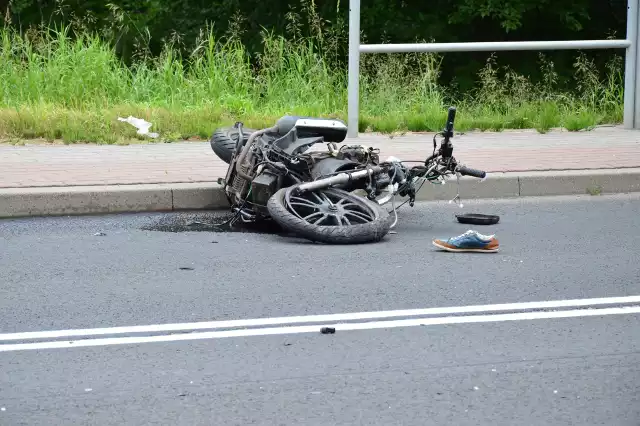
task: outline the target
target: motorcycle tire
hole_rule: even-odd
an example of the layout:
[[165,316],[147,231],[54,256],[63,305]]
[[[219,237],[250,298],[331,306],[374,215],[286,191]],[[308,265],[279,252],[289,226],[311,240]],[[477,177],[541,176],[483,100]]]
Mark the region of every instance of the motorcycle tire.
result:
[[331,244],[354,244],[378,242],[389,232],[391,224],[388,212],[379,205],[367,199],[339,189],[332,188],[324,189],[324,193],[332,193],[339,196],[364,205],[369,208],[374,218],[371,222],[351,225],[335,226],[327,226],[312,224],[290,211],[285,200],[285,196],[289,188],[282,188],[270,197],[267,203],[267,208],[271,217],[282,229],[300,237],[316,242]]
[[[210,144],[213,151],[221,160],[228,164],[230,163],[238,138],[238,129],[233,127],[223,127],[215,130],[210,140]],[[246,143],[251,133],[255,132],[255,129],[243,128],[243,136],[242,147]]]

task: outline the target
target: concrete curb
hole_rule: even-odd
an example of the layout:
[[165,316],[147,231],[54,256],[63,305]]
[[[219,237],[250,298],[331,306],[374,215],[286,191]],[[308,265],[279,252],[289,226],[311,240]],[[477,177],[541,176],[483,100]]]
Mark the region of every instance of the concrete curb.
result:
[[[138,212],[160,212],[165,211],[226,209],[228,204],[221,187],[215,182],[195,183],[123,185],[0,189],[0,218]],[[460,183],[460,194],[463,199],[496,198],[509,198],[533,196],[627,193],[640,191],[640,168],[627,169],[502,173],[490,174],[484,182],[471,178],[461,178]],[[457,189],[456,180],[451,180],[445,185],[431,185],[426,183],[417,196],[417,201],[449,200],[455,196]]]
[[[538,172],[491,173],[485,181],[466,177],[460,179],[460,194],[462,198],[472,199],[487,198],[507,198],[537,196],[579,195],[587,194],[594,195],[636,192],[640,192],[640,168],[630,168],[628,169],[609,169]],[[457,187],[455,179],[442,186],[429,185],[427,190],[423,187],[416,199],[422,201],[443,200],[451,199],[456,195]]]

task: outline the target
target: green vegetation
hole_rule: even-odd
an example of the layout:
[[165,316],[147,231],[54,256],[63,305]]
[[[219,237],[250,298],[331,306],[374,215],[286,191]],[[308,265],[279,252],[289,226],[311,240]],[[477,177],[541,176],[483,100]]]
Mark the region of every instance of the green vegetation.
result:
[[[191,49],[174,41],[166,43],[159,55],[151,55],[147,44],[133,53],[127,66],[106,38],[77,23],[55,31],[42,27],[20,33],[8,26],[0,30],[0,141],[40,138],[67,142],[127,143],[136,138],[135,129],[117,118],[132,115],[153,122],[152,131],[159,132],[165,141],[186,138],[208,138],[215,127],[241,120],[250,128],[271,125],[277,118],[287,113],[304,115],[346,118],[347,72],[340,59],[342,32],[324,32],[319,26],[313,37],[304,37],[295,31],[288,37],[262,32],[262,48],[252,56],[237,33],[218,40],[211,29],[201,33]],[[606,72],[599,73],[594,62],[585,55],[574,53],[573,85],[560,85],[553,63],[541,53],[538,63],[541,79],[534,81],[506,67],[498,67],[495,55],[491,56],[478,74],[476,89],[462,94],[440,83],[442,56],[425,54],[362,55],[360,131],[432,131],[441,129],[448,105],[456,104],[458,111],[457,130],[491,130],[535,128],[542,132],[558,126],[575,132],[602,123],[620,122],[622,118],[622,59],[616,56],[607,63]]]
[[598,186],[592,186],[587,188],[587,194],[594,196],[601,195],[602,193],[602,187]]

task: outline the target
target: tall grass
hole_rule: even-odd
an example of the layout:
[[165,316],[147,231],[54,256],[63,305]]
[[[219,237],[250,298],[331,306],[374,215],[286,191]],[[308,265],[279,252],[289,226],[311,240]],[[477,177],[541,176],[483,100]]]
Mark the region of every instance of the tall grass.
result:
[[[336,46],[345,40],[342,33],[323,34],[320,25],[312,38],[301,37],[294,27],[289,37],[276,36],[265,32],[257,66],[251,62],[244,46],[233,36],[219,41],[211,30],[206,31],[187,55],[170,43],[158,57],[139,54],[129,68],[122,63],[111,46],[99,36],[65,27],[54,31],[48,28],[32,29],[23,34],[10,29],[0,30],[0,141],[39,138],[72,142],[120,143],[136,138],[135,129],[116,120],[118,116],[139,116],[151,121],[164,140],[195,137],[207,138],[215,127],[241,120],[251,127],[271,125],[280,115],[289,114],[347,118],[347,71],[336,66]],[[459,110],[458,129],[500,130],[507,128],[536,128],[541,131],[560,126],[577,131],[601,123],[620,122],[622,117],[622,65],[619,58],[609,64],[605,76],[599,75],[594,64],[581,54],[576,57],[575,68],[577,89],[572,92],[560,92],[552,64],[541,55],[540,65],[545,76],[542,82],[534,84],[526,77],[497,66],[496,57],[491,57],[478,76],[478,90],[462,97],[438,84],[441,57],[433,54],[390,54],[362,56],[360,127],[362,131],[432,131],[442,128],[446,105],[456,104]]]

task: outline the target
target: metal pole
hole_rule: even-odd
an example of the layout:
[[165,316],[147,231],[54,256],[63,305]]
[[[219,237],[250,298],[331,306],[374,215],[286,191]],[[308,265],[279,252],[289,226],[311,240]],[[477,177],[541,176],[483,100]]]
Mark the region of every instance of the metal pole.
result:
[[630,45],[626,48],[625,63],[624,100],[624,111],[623,120],[624,128],[631,129],[640,124],[636,117],[636,106],[638,103],[636,92],[637,70],[637,55],[638,33],[638,14],[639,10],[638,6],[639,0],[628,0],[627,13],[627,31],[626,38],[630,41]]
[[560,50],[583,49],[598,49],[627,48],[630,44],[630,40],[626,39],[620,40],[581,40],[559,41],[533,41],[511,42],[479,42],[457,43],[428,43],[406,44],[363,44],[360,48],[360,53],[388,53],[411,52],[468,52],[491,51],[513,51],[536,50]]
[[[359,75],[360,53],[360,0],[349,0],[349,43],[348,66],[348,129],[347,138],[358,138],[359,110]],[[633,2],[639,0],[629,0]]]

